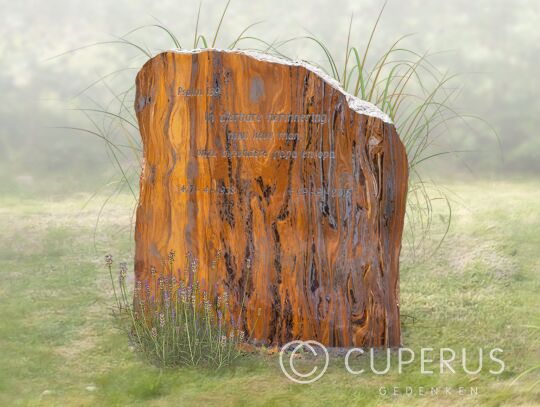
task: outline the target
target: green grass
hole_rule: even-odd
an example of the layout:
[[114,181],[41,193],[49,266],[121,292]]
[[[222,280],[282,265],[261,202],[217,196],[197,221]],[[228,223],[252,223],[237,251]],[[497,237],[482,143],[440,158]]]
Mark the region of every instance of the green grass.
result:
[[[334,358],[326,375],[316,383],[304,386],[291,383],[280,372],[277,355],[251,355],[241,360],[236,367],[219,372],[200,369],[161,370],[141,361],[128,345],[126,334],[116,328],[109,309],[114,302],[108,274],[103,265],[103,255],[109,251],[129,261],[133,256],[133,246],[129,238],[132,198],[127,194],[115,196],[103,214],[95,238],[94,230],[99,198],[82,209],[88,197],[80,195],[65,199],[20,200],[9,196],[0,197],[0,310],[0,405],[198,405],[234,406],[341,405],[540,405],[540,394],[537,383],[540,372],[532,372],[511,383],[521,372],[540,364],[540,340],[539,327],[540,255],[540,216],[537,205],[540,200],[540,184],[536,182],[455,184],[448,187],[459,196],[454,205],[453,223],[447,239],[435,256],[426,256],[423,262],[414,261],[406,247],[402,259],[401,298],[404,345],[417,350],[420,346],[465,348],[470,349],[500,347],[508,369],[501,375],[494,377],[486,373],[472,377],[465,374],[421,376],[416,369],[407,369],[400,377],[395,370],[385,376],[366,375],[352,376],[345,371],[342,359]],[[379,396],[379,386],[407,386],[478,386],[479,396],[397,397]],[[435,247],[446,226],[442,219],[427,244]],[[436,219],[442,208],[434,206]]]

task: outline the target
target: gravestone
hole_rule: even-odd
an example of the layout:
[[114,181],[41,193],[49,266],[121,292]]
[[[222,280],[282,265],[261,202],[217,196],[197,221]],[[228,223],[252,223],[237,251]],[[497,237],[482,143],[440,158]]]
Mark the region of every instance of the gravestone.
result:
[[[135,107],[144,147],[144,165],[140,179],[140,198],[137,210],[135,272],[138,282],[155,279],[150,269],[167,263],[167,252],[174,249],[179,259],[188,254],[200,264],[193,277],[215,297],[218,292],[227,291],[235,314],[242,316],[241,327],[260,343],[279,345],[294,339],[314,339],[328,346],[400,346],[399,283],[399,260],[407,188],[408,168],[405,150],[390,119],[376,107],[344,92],[338,83],[311,66],[252,52],[213,50],[166,51],[147,61],[137,75]],[[175,271],[181,277],[186,271],[182,262]]]

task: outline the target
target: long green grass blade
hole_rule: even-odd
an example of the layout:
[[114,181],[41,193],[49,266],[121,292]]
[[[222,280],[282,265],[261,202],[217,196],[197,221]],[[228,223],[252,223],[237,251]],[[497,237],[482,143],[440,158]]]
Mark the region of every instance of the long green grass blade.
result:
[[222,13],[215,33],[214,36],[212,43],[212,48],[214,48],[220,31],[225,15],[230,4],[231,0],[228,0],[224,9]]

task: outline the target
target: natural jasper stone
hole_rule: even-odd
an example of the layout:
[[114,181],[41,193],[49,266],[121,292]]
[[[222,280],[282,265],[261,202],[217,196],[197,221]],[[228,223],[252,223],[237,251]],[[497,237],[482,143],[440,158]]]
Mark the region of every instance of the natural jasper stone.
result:
[[213,297],[227,290],[234,314],[241,317],[240,326],[255,341],[279,345],[294,339],[314,339],[328,346],[400,346],[399,283],[399,260],[407,188],[408,168],[405,150],[391,121],[374,106],[345,93],[338,84],[309,65],[241,51],[199,50],[189,52],[167,51],[149,60],[138,73],[135,105],[144,148],[144,165],[140,179],[140,201],[137,209],[135,271],[137,281],[152,281],[151,266],[156,266],[159,274],[168,263],[167,254],[172,248],[177,254],[174,274],[183,279],[191,272],[183,260],[189,254],[199,265],[193,276]]

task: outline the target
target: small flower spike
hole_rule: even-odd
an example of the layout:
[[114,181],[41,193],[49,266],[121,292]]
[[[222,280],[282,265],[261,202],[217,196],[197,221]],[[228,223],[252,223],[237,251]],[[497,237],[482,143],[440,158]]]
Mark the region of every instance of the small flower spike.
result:
[[121,281],[125,279],[126,278],[127,270],[127,264],[124,262],[123,262],[119,264],[120,275],[120,279]]
[[107,254],[105,257],[105,261],[106,265],[110,267],[111,266],[113,262],[113,258],[111,254]]

